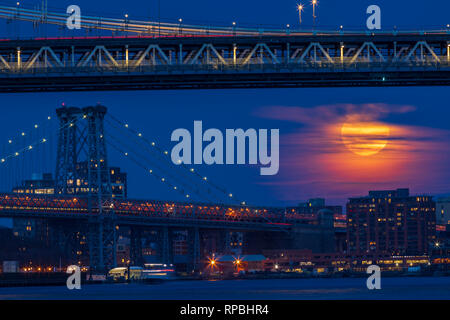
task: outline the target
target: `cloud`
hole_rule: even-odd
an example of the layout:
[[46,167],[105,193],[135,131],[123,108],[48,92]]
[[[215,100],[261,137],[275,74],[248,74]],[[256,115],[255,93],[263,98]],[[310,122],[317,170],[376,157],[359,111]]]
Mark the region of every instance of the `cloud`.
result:
[[[385,122],[390,115],[411,113],[417,109],[413,106],[405,105],[371,104],[356,105],[352,104],[319,106],[311,108],[278,106],[262,108],[257,113],[260,117],[298,124],[291,132],[281,136],[280,173],[275,180],[266,181],[265,184],[272,186],[281,199],[289,201],[298,201],[313,197],[326,197],[344,204],[346,198],[357,195],[366,194],[368,190],[408,187],[418,192],[433,193],[443,193],[448,192],[446,181],[450,181],[450,172],[447,168],[450,157],[450,131],[420,126],[416,126]],[[386,145],[379,153],[365,157],[354,153],[342,142],[341,129],[344,123],[363,123],[389,126],[389,136],[385,137]],[[364,136],[364,143],[379,143],[380,137]]]
[[391,114],[402,114],[415,111],[416,107],[408,105],[391,105],[376,103],[371,103],[362,105],[348,104],[324,105],[310,108],[298,107],[275,106],[271,107],[264,107],[258,110],[256,115],[263,118],[278,120],[282,120],[296,123],[300,123],[309,126],[320,125],[326,123],[341,123],[349,121],[372,121],[382,119]]

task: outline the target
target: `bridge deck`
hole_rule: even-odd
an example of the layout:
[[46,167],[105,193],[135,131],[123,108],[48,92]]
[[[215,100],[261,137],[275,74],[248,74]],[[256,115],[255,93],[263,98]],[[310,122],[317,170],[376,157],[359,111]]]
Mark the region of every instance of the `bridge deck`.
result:
[[[235,224],[237,228],[265,230],[266,229],[281,229],[303,224],[316,224],[316,218],[311,215],[303,215],[291,210],[287,211],[282,208],[243,207],[206,204],[137,200],[107,200],[103,205],[103,216],[116,219],[118,224],[124,224],[190,226],[199,225],[213,227],[224,226],[224,224],[231,227]],[[21,217],[67,219],[88,219],[98,217],[99,210],[92,201],[91,207],[87,198],[7,194],[0,194],[0,217]]]
[[173,37],[63,38],[24,40],[0,40],[0,92],[66,91],[112,90],[210,89],[227,88],[274,88],[309,87],[450,85],[450,34],[446,32],[433,33],[392,34],[288,35],[269,36]]

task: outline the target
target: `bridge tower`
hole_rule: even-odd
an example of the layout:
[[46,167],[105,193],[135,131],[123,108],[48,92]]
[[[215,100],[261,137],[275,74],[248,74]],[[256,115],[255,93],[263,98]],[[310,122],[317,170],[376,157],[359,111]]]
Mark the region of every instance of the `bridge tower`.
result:
[[88,223],[88,237],[91,268],[97,271],[103,271],[116,265],[116,228],[115,215],[107,203],[112,197],[112,192],[104,131],[104,118],[107,111],[106,107],[98,105],[83,108],[63,107],[56,110],[60,123],[56,167],[56,193],[63,195],[74,195],[87,198],[90,213],[95,213]]
[[78,148],[77,129],[79,117],[81,113],[81,109],[72,107],[64,107],[56,110],[57,115],[59,119],[58,145],[57,152],[55,183],[55,193],[60,194],[71,194],[75,193],[72,187],[77,180],[76,173]]

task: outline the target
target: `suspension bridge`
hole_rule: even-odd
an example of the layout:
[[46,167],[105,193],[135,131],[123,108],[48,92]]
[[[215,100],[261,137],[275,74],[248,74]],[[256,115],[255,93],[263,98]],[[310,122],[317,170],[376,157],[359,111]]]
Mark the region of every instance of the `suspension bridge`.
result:
[[[449,85],[450,59],[450,34],[448,26],[438,30],[381,32],[319,31],[306,32],[293,30],[228,27],[209,27],[179,23],[166,23],[86,16],[82,16],[81,28],[99,35],[24,38],[8,37],[0,40],[0,93],[60,91],[269,88],[375,86]],[[3,150],[0,163],[4,171],[4,193],[0,193],[0,217],[45,221],[58,230],[60,242],[68,242],[72,238],[87,240],[90,267],[94,270],[104,270],[116,264],[117,235],[124,226],[130,230],[130,261],[137,264],[142,260],[142,233],[149,228],[156,229],[160,240],[159,253],[163,262],[170,263],[173,259],[171,245],[173,230],[188,229],[189,261],[195,270],[202,258],[203,232],[213,230],[222,244],[221,250],[226,251],[230,244],[230,230],[241,231],[251,234],[269,232],[273,243],[277,237],[290,244],[307,243],[325,252],[333,239],[332,218],[303,215],[294,209],[250,207],[231,192],[221,187],[191,168],[172,165],[167,158],[168,154],[158,145],[107,112],[104,106],[82,108],[63,107],[57,110],[58,124],[51,127],[36,125],[32,134],[22,133],[17,139],[9,140]],[[107,149],[120,154],[156,180],[181,196],[183,201],[136,200],[114,196]],[[18,7],[0,6],[0,18],[10,23],[29,22],[34,26],[53,25],[64,28],[70,14],[39,9]],[[56,158],[54,189],[52,194],[10,192],[18,177],[27,177],[26,169],[39,171],[39,158],[45,167],[51,163],[46,157]],[[53,141],[57,148],[54,153],[49,146]]]
[[[79,233],[83,234],[89,247],[89,262],[93,270],[104,270],[116,264],[116,250],[118,234],[121,228],[128,228],[131,238],[130,261],[137,264],[142,260],[141,233],[150,228],[156,229],[161,239],[159,254],[165,263],[172,262],[172,230],[182,230],[189,231],[190,255],[188,260],[195,268],[203,257],[200,252],[203,230],[215,230],[223,244],[219,249],[225,251],[229,249],[229,235],[233,232],[266,232],[295,241],[295,234],[310,233],[318,244],[325,240],[326,235],[333,239],[333,216],[322,221],[318,216],[301,214],[294,209],[249,206],[230,191],[223,188],[191,167],[173,164],[168,153],[160,145],[118,118],[108,114],[105,106],[97,105],[83,108],[64,106],[56,110],[58,124],[51,115],[41,124],[34,124],[30,132],[24,131],[7,141],[0,160],[0,172],[3,176],[2,188],[5,192],[0,194],[0,218],[29,219],[44,221],[59,230],[59,242],[66,243],[79,239]],[[176,193],[183,201],[162,201],[129,199],[125,193],[114,193],[111,169],[108,158],[108,147],[116,152],[116,156],[122,157],[141,169],[143,174]],[[11,190],[34,172],[49,170],[49,163],[53,163],[51,156],[56,156],[55,176],[54,183],[43,187],[33,184]],[[57,145],[56,152],[51,150],[51,143]]]
[[[305,32],[287,29],[258,29],[231,27],[212,27],[159,22],[86,16],[82,16],[81,23],[83,30],[104,32],[96,36],[39,37],[31,39],[1,39],[0,44],[0,92],[82,91],[97,90],[144,90],[254,88],[394,86],[445,86],[449,84],[450,60],[450,26],[445,26],[438,30],[419,31],[364,32],[339,30]],[[18,21],[28,22],[38,25],[45,24],[66,28],[66,21],[70,14],[53,12],[42,9],[26,9],[21,6],[14,7],[0,6],[0,18],[11,22]]]

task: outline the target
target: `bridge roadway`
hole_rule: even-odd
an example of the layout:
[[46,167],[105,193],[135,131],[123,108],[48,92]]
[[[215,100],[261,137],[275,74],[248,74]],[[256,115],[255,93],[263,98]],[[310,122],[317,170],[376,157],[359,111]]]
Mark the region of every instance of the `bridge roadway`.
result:
[[[280,208],[267,208],[245,207],[158,201],[112,199],[104,202],[103,207],[104,216],[112,218],[117,225],[140,226],[193,227],[216,229],[232,229],[262,231],[286,231],[294,227],[302,225],[314,225],[315,217],[308,215],[300,215],[292,210],[288,212]],[[98,216],[99,211],[98,207],[90,210],[87,198],[52,196],[22,195],[1,193],[0,198],[0,218],[18,218],[87,220]]]
[[374,86],[445,86],[450,84],[450,31],[442,31],[402,33],[398,32],[384,33],[371,33],[297,34],[250,36],[234,35],[210,36],[171,36],[163,37],[145,36],[121,37],[43,38],[24,40],[3,39],[0,43],[0,92],[82,91],[97,90],[134,90],[258,88],[328,87]]

